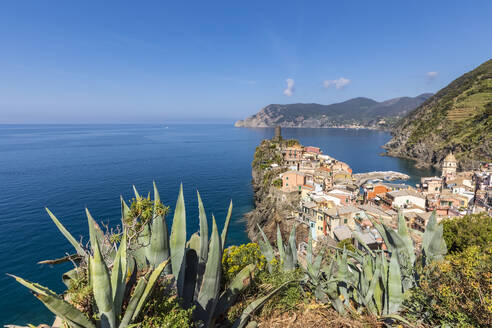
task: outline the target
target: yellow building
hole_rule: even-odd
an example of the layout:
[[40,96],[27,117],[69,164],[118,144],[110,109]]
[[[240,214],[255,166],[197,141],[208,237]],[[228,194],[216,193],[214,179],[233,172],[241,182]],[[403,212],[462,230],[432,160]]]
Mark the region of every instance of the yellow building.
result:
[[458,163],[451,151],[445,158],[443,161],[442,170],[442,177],[448,178],[453,177],[456,175],[457,169],[457,163]]

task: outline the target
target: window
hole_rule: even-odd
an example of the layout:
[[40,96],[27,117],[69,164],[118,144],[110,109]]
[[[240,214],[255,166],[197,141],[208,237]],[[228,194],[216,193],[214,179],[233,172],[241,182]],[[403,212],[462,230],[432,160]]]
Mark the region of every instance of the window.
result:
[[286,181],[287,180],[290,178],[286,177]]
[[344,219],[344,224],[347,224],[348,220],[346,219]]

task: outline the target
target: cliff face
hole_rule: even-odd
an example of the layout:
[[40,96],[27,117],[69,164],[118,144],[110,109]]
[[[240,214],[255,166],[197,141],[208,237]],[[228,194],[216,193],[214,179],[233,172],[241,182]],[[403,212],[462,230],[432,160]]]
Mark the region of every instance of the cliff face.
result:
[[415,108],[431,96],[431,94],[423,94],[416,97],[403,97],[391,99],[383,102],[378,102],[368,98],[359,97],[348,100],[344,102],[329,105],[311,104],[289,104],[285,105],[273,104],[267,106],[254,115],[243,120],[237,121],[235,127],[273,127],[279,125],[283,127],[303,127],[314,128],[337,127],[361,127],[379,129],[383,129],[388,127],[398,119],[402,117]]
[[[296,193],[288,194],[282,193],[278,188],[274,186],[273,180],[282,172],[282,169],[274,169],[269,165],[273,163],[281,164],[282,158],[279,152],[275,147],[277,143],[269,140],[265,140],[257,147],[252,165],[252,184],[254,193],[255,209],[244,215],[247,222],[247,231],[249,238],[253,241],[257,240],[259,233],[257,225],[259,225],[272,243],[276,244],[276,230],[277,224],[279,225],[283,236],[288,236],[292,226],[296,221],[291,216],[292,210],[296,209],[300,200],[300,195]],[[308,235],[308,228],[298,224],[296,230],[298,242],[306,240]]]
[[400,121],[392,131],[393,137],[384,147],[390,156],[403,157],[416,160],[418,166],[440,166],[445,156],[452,150],[455,155],[462,169],[469,169],[477,166],[479,161],[492,161],[492,60],[489,60],[472,71],[465,74],[452,82]]

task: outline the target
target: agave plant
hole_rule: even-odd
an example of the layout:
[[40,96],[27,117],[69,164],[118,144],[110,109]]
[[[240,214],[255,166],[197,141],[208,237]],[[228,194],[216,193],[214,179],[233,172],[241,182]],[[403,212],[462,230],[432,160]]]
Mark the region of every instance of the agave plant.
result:
[[[49,215],[58,228],[76,250],[76,254],[57,260],[42,261],[46,263],[60,263],[74,258],[85,267],[97,309],[96,319],[91,319],[84,313],[58,295],[46,288],[14,276],[17,281],[33,291],[38,298],[55,314],[61,318],[71,327],[100,327],[105,328],[126,327],[137,320],[153,288],[163,273],[170,273],[175,278],[177,295],[182,299],[183,307],[188,308],[194,306],[194,319],[204,327],[212,327],[219,316],[223,315],[235,301],[239,293],[249,285],[255,269],[255,265],[248,265],[235,276],[225,290],[220,290],[221,268],[222,255],[232,211],[232,200],[230,204],[222,233],[219,235],[215,218],[212,214],[212,232],[209,238],[206,213],[199,193],[197,192],[199,212],[199,232],[194,234],[187,241],[185,204],[181,185],[175,209],[172,227],[169,236],[164,212],[158,210],[160,198],[157,188],[154,182],[153,212],[150,219],[139,222],[138,229],[130,234],[127,224],[138,218],[132,217],[130,208],[121,197],[121,216],[124,229],[119,246],[115,249],[87,209],[86,212],[89,224],[90,248],[86,248],[73,237],[52,212],[46,209]],[[70,284],[70,278],[75,278],[80,267],[65,273],[67,288]],[[144,200],[134,186],[135,201]],[[137,281],[137,271],[146,273]],[[122,304],[127,304],[123,314]],[[150,201],[150,193],[146,200]]]
[[[97,328],[95,327],[110,328],[126,327],[137,319],[142,309],[164,268],[168,264],[169,260],[164,261],[157,266],[152,268],[139,279],[127,279],[131,276],[136,277],[137,265],[130,269],[127,254],[127,245],[126,234],[124,234],[112,262],[111,271],[102,256],[100,242],[102,237],[98,233],[99,227],[87,210],[92,254],[78,246],[76,248],[81,254],[84,250],[83,256],[88,255],[88,267],[86,267],[93,296],[97,310],[96,319],[91,319],[84,313],[55,293],[47,288],[35,283],[30,282],[19,277],[13,276],[18,282],[30,289],[39,300],[51,311],[72,327]],[[75,241],[72,235],[56,220],[60,229],[71,242]],[[122,308],[125,297],[127,305],[123,314]],[[134,292],[129,295],[135,285]]]
[[[281,268],[286,271],[291,271],[295,269],[298,261],[297,257],[296,234],[296,229],[295,224],[292,227],[289,237],[287,245],[284,245],[281,232],[279,227],[277,224],[277,245],[279,257],[279,263],[281,264]],[[273,273],[273,269],[272,262],[276,259],[276,255],[274,249],[270,243],[266,235],[263,231],[259,225],[257,225],[261,235],[262,239],[258,239],[260,247],[261,252],[265,257],[267,261],[267,267],[270,273]]]
[[[403,319],[396,315],[403,301],[405,291],[415,286],[415,263],[416,257],[414,244],[409,235],[404,216],[400,213],[398,219],[398,227],[397,231],[373,221],[375,227],[381,235],[388,249],[389,259],[384,251],[373,252],[355,232],[354,236],[366,251],[354,253],[345,250],[337,250],[334,259],[329,265],[321,269],[321,274],[317,271],[313,271],[313,267],[319,271],[318,265],[307,266],[306,270],[310,283],[315,287],[315,294],[318,299],[331,302],[335,309],[342,314],[348,309],[360,312],[366,310],[373,315],[383,318]],[[442,259],[447,249],[443,238],[442,226],[437,225],[434,212],[430,218],[423,236],[422,250],[424,263]],[[312,263],[311,247],[308,246],[307,264]]]

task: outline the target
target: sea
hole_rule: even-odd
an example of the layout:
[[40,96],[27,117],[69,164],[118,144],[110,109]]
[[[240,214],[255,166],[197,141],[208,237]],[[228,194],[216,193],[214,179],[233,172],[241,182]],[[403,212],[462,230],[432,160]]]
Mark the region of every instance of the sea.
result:
[[[75,237],[87,242],[88,232],[85,208],[89,209],[96,220],[114,228],[120,221],[120,194],[127,202],[133,197],[132,184],[144,195],[152,190],[152,181],[156,182],[162,201],[174,209],[180,185],[183,183],[187,218],[187,231],[189,235],[198,230],[198,220],[196,191],[199,190],[209,219],[213,213],[221,230],[230,200],[234,205],[228,238],[228,245],[248,242],[243,215],[254,207],[251,183],[251,163],[256,146],[264,139],[273,137],[273,128],[235,128],[229,124],[156,124],[151,125],[0,125],[0,324],[29,324],[52,323],[54,316],[27,290],[6,273],[14,274],[39,283],[57,292],[65,290],[60,275],[72,267],[71,263],[56,265],[39,265],[39,261],[58,258],[75,252],[47,215],[44,208],[48,207]],[[327,154],[349,164],[355,173],[382,170],[392,170],[408,174],[412,177],[407,183],[414,185],[421,177],[439,174],[432,170],[416,169],[410,160],[381,156],[382,147],[392,137],[386,132],[361,129],[314,129],[286,128],[281,130],[284,138],[295,138],[305,145],[318,146]],[[167,219],[170,226],[172,218],[172,211]]]

